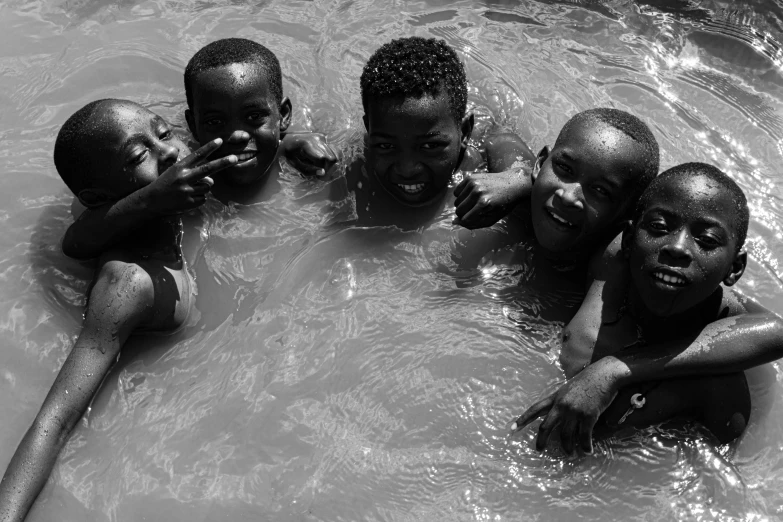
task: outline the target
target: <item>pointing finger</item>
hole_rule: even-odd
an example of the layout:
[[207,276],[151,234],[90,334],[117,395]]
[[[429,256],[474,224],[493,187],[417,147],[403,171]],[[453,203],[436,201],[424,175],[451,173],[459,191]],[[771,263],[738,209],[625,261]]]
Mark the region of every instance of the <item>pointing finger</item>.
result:
[[548,413],[552,406],[551,398],[547,398],[536,403],[525,411],[516,421],[512,426],[512,432],[520,431],[539,417]]

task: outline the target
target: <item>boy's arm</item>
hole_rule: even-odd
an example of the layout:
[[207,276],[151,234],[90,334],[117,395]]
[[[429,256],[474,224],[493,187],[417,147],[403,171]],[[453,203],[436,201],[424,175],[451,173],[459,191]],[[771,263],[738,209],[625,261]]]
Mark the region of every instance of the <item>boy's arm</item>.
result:
[[27,432],[11,460],[0,484],[0,522],[22,521],[46,482],[61,449],[119,355],[121,346],[134,328],[147,319],[154,303],[154,295],[152,281],[148,274],[138,266],[117,261],[110,261],[103,266],[91,292],[83,329],[57,377],[32,425]]
[[213,183],[210,176],[236,163],[236,157],[232,155],[203,164],[209,155],[220,147],[222,140],[217,139],[208,143],[184,159],[171,166],[153,182],[120,200],[95,208],[85,210],[66,232],[62,244],[63,251],[67,256],[79,259],[87,259],[96,257],[121,241],[127,234],[148,221],[166,215],[179,213],[200,206],[203,202]]
[[540,416],[546,417],[539,428],[536,446],[543,450],[552,431],[560,426],[561,437],[579,441],[580,446],[586,451],[592,451],[591,435],[593,427],[600,416],[612,402],[621,388],[637,383],[687,376],[723,374],[745,370],[783,357],[783,319],[757,305],[745,304],[748,313],[715,321],[694,335],[664,344],[630,348],[614,355],[605,357],[590,365],[554,393],[530,407],[515,423],[515,429],[519,430]]
[[339,158],[338,154],[327,142],[326,135],[310,132],[287,132],[281,142],[282,153],[292,166],[304,174],[322,177],[335,165]]
[[486,141],[486,150],[488,173],[475,173],[465,177],[454,191],[457,218],[454,223],[470,229],[489,227],[508,215],[522,202],[529,198],[532,187],[532,167],[535,162],[535,156],[526,144],[516,135],[509,133],[491,135]]

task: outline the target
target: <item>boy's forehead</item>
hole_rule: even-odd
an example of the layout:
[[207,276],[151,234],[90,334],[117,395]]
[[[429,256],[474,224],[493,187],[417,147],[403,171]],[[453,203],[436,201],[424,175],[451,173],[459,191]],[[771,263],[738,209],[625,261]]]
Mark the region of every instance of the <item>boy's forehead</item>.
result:
[[262,87],[267,94],[269,94],[268,77],[267,71],[257,63],[232,63],[207,69],[202,71],[195,76],[194,81],[194,87],[196,90],[221,91],[233,90],[247,86]]
[[707,221],[721,224],[727,228],[734,227],[738,219],[737,209],[730,194],[720,184],[704,176],[694,176],[683,179],[676,179],[670,180],[661,186],[649,199],[644,211],[646,212],[652,209],[666,207],[671,213],[688,220]]
[[[418,125],[427,124],[431,126],[454,123],[451,113],[449,99],[446,93],[442,92],[435,96],[428,94],[420,96],[395,97],[371,99],[368,105],[368,117],[373,127],[395,120],[406,120],[417,123]],[[412,127],[411,131],[418,130]]]
[[97,134],[105,144],[111,147],[122,146],[129,137],[142,131],[150,128],[150,122],[155,119],[161,119],[156,115],[142,107],[131,104],[117,104],[107,107],[102,111],[94,123],[97,128]]

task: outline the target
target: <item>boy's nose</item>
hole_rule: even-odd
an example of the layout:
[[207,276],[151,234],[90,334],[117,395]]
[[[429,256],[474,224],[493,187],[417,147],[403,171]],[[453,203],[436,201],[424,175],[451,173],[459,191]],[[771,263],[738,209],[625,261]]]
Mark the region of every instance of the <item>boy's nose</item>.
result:
[[236,130],[231,133],[224,141],[224,146],[234,151],[240,151],[245,149],[247,145],[251,138],[250,134],[248,132],[240,130]]
[[159,156],[159,162],[161,166],[159,170],[160,175],[169,167],[177,162],[179,158],[179,148],[171,145],[165,142],[161,142],[161,148]]
[[414,179],[420,176],[423,170],[423,166],[414,155],[402,155],[399,160],[397,165],[398,167],[398,173],[400,177],[407,179]]
[[671,258],[679,260],[689,260],[692,258],[688,243],[688,234],[686,230],[682,229],[675,235],[674,240],[665,244],[661,250],[664,253]]
[[584,209],[581,187],[579,184],[573,183],[560,188],[555,193],[564,205],[580,210]]

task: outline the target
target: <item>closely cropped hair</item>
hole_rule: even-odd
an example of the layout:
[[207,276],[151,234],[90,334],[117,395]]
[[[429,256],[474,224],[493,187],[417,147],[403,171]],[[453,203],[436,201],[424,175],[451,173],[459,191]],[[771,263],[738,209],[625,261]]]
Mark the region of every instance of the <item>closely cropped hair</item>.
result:
[[249,64],[255,64],[261,67],[266,74],[269,87],[277,105],[281,103],[283,96],[281,68],[277,57],[268,49],[262,45],[251,40],[240,38],[228,38],[215,41],[203,47],[191,58],[185,69],[184,80],[187,103],[189,108],[193,109],[193,85],[198,75],[204,71],[236,63]]
[[448,96],[452,116],[458,123],[465,116],[467,102],[467,82],[464,66],[455,51],[442,40],[432,38],[408,37],[393,40],[380,47],[369,59],[363,70],[360,81],[363,107],[366,113],[370,100],[388,98],[404,98],[412,96],[419,98],[426,94],[437,96],[444,88]]
[[694,162],[678,165],[667,170],[654,179],[640,198],[634,214],[634,225],[637,225],[650,201],[665,185],[689,178],[704,177],[716,183],[730,195],[735,211],[735,221],[737,240],[737,250],[742,248],[746,239],[749,222],[749,210],[746,197],[740,187],[727,175],[716,167],[703,163]]
[[649,127],[637,117],[627,112],[611,108],[597,108],[581,112],[572,117],[564,126],[559,135],[558,140],[575,124],[585,121],[599,121],[622,132],[636,142],[641,145],[644,157],[640,158],[643,173],[635,181],[634,188],[631,197],[634,202],[638,199],[653,179],[657,176],[659,168],[659,146]]
[[132,102],[115,99],[102,99],[87,104],[67,119],[60,129],[55,142],[53,158],[57,172],[72,192],[77,196],[82,189],[89,188],[99,166],[90,162],[90,152],[97,147],[95,137],[101,136],[102,128],[101,123],[95,119],[96,114],[105,104],[118,105]]

